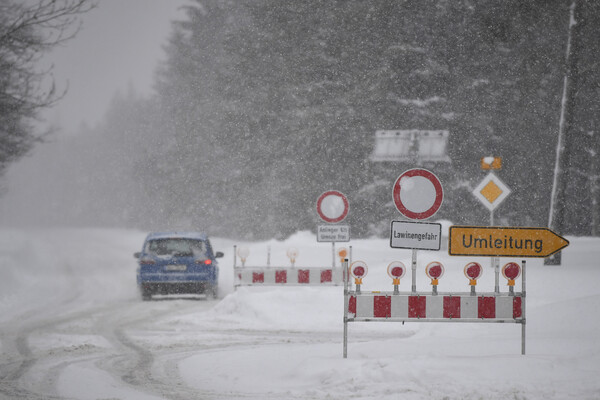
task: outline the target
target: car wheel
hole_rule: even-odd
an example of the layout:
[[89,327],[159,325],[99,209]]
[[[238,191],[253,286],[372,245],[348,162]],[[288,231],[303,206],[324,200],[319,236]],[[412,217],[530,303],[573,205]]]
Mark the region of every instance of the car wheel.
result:
[[142,288],[141,291],[142,300],[144,301],[148,301],[151,300],[152,296],[151,291],[147,288]]
[[209,293],[211,298],[213,299],[217,299],[218,297],[218,286],[211,286],[210,289]]

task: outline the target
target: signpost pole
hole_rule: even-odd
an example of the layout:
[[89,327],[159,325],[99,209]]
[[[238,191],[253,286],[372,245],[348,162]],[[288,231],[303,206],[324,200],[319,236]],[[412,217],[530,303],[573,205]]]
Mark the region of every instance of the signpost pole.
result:
[[412,293],[416,293],[416,279],[417,259],[417,249],[412,249],[412,266],[411,270],[412,276]]
[[335,269],[335,243],[333,240],[332,245],[332,268]]
[[238,283],[236,279],[236,273],[235,268],[236,270],[237,256],[237,250],[236,252],[237,247],[235,244],[233,247],[233,268],[234,278],[233,283],[234,281],[234,291],[237,291],[237,285]]
[[500,269],[499,262],[499,258],[497,257],[492,257],[492,267],[494,268],[495,272],[495,293],[500,293],[499,282]]
[[349,258],[348,262],[351,264],[353,259],[352,254],[352,246],[349,246]]
[[522,302],[522,347],[521,351],[522,355],[525,355],[526,349],[526,260],[522,260],[522,296],[521,300]]
[[[491,257],[491,266],[494,270],[495,276],[495,293],[499,293],[499,259],[495,257]],[[494,208],[490,209],[490,227],[494,226]]]
[[343,274],[344,288],[344,314],[343,345],[343,359],[347,358],[347,348],[348,326],[348,310],[349,304],[348,281],[348,259],[345,259],[342,263]]

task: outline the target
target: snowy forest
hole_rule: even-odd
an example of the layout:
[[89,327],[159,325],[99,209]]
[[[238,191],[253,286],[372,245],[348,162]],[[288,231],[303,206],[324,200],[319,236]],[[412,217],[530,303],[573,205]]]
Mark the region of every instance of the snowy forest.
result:
[[[183,20],[175,21],[165,50],[166,56],[155,72],[155,94],[147,98],[125,88],[113,100],[102,124],[83,128],[60,150],[72,156],[51,160],[46,165],[68,179],[46,184],[45,193],[68,193],[68,201],[48,205],[63,223],[86,226],[132,227],[149,230],[194,229],[221,236],[247,239],[284,238],[300,230],[315,230],[320,221],[314,207],[319,194],[332,189],[345,193],[351,205],[347,222],[354,237],[389,236],[389,221],[402,219],[392,200],[392,184],[401,173],[413,167],[427,168],[439,177],[444,188],[444,203],[434,218],[464,224],[487,225],[490,213],[471,193],[487,173],[479,168],[481,156],[502,156],[502,169],[495,174],[513,191],[495,212],[497,225],[547,227],[563,94],[570,2],[559,0],[304,1],[283,2],[279,0],[209,1],[191,0]],[[568,142],[568,178],[564,235],[598,235],[599,163],[600,90],[598,60],[600,53],[600,3],[588,0],[578,6],[572,46],[577,73]],[[372,158],[376,130],[448,130],[447,160],[376,161]]]

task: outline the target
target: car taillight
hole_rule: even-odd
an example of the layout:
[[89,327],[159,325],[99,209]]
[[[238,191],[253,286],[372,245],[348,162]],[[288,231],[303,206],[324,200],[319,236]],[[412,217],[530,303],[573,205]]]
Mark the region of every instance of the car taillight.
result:
[[151,265],[155,264],[155,261],[153,259],[149,258],[143,258],[141,259],[140,260],[140,264],[143,265]]
[[199,264],[211,265],[212,263],[213,262],[209,259],[205,260],[196,260],[196,263]]

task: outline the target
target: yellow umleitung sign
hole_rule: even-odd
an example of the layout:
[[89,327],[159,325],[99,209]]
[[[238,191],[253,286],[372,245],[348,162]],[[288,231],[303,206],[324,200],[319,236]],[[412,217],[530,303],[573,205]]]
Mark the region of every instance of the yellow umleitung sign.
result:
[[467,256],[520,257],[524,258],[537,257],[547,257],[568,246],[570,242],[547,228],[517,227],[487,227],[465,226],[451,226],[449,234],[449,255],[454,256]]

